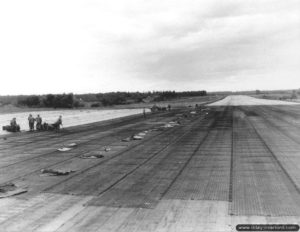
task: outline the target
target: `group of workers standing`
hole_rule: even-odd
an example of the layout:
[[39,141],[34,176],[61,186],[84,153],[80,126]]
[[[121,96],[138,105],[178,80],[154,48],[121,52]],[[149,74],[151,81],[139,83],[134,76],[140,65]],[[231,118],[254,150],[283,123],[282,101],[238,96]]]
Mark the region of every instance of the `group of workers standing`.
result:
[[[51,124],[45,123],[43,125],[42,120],[42,119],[39,114],[38,114],[36,118],[33,117],[32,114],[29,114],[28,118],[29,128],[30,131],[34,131],[35,126],[36,128],[36,130],[49,130],[54,129],[58,130],[62,124],[62,116],[59,116],[55,123]],[[19,127],[19,126],[16,121],[16,118],[13,118],[10,123],[11,128],[13,129]],[[36,126],[35,124],[36,122]]]
[[31,113],[28,117],[29,127],[30,131],[34,131],[34,125],[36,121],[36,130],[41,130],[42,124],[42,119],[39,114],[38,116],[37,114],[37,116],[35,119],[32,115]]

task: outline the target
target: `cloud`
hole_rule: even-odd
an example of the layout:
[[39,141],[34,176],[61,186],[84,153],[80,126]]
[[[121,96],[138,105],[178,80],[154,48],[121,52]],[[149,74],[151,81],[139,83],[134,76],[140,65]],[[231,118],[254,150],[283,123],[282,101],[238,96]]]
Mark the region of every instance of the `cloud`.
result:
[[[299,8],[289,6],[289,12],[279,3],[277,11],[273,8],[266,13],[262,12],[260,8],[266,9],[264,4],[257,5],[257,12],[251,8],[247,11],[244,3],[240,2],[232,7],[228,5],[209,9],[202,15],[194,15],[195,20],[190,19],[179,25],[161,23],[156,32],[155,39],[141,41],[125,45],[133,45],[128,53],[133,58],[132,63],[140,63],[135,68],[138,76],[153,80],[165,78],[180,83],[183,87],[185,82],[189,82],[212,79],[216,81],[225,82],[227,77],[238,76],[237,82],[246,78],[251,79],[251,75],[269,75],[276,70],[282,73],[285,69],[295,68],[294,76],[300,73],[296,66],[295,59],[299,62],[299,53],[294,52],[299,46]],[[283,76],[274,75],[274,81],[282,81]],[[264,77],[256,85],[264,82]],[[233,7],[234,14],[229,13]],[[271,1],[265,1],[267,5]],[[291,87],[295,83],[289,83]],[[190,8],[193,13],[194,8]],[[286,74],[291,72],[286,70]]]
[[[11,85],[11,81],[17,82],[36,82],[42,79],[47,81],[47,85],[39,89],[40,92],[66,91],[87,92],[126,90],[140,90],[169,89],[184,90],[204,88],[211,90],[257,88],[292,88],[300,84],[297,78],[300,73],[299,63],[300,33],[300,4],[298,0],[228,0],[224,1],[214,0],[150,0],[130,0],[126,1],[116,0],[105,1],[87,0],[61,1],[55,0],[47,3],[43,1],[18,1],[0,2],[0,28],[4,35],[0,39],[1,54],[0,59],[0,76],[4,78],[6,85]],[[3,88],[1,91],[14,92]],[[20,87],[17,92],[25,92]]]

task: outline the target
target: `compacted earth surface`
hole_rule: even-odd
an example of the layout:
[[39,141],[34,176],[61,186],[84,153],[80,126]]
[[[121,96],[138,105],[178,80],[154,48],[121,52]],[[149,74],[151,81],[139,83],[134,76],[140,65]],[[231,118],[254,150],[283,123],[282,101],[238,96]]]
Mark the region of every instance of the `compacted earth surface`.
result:
[[[59,115],[62,115],[63,122],[63,126],[67,127],[79,125],[101,121],[127,116],[135,114],[141,114],[143,111],[142,107],[138,109],[115,109],[97,110],[89,109],[73,110],[75,109],[69,110],[59,110],[37,111],[22,112],[8,113],[0,113],[0,123],[1,127],[0,134],[7,134],[7,132],[2,130],[2,126],[9,125],[11,119],[15,117],[17,122],[20,126],[22,131],[29,131],[28,117],[31,113],[34,118],[38,115],[43,118],[43,122],[50,123],[54,123],[58,119]],[[150,112],[149,108],[144,110],[147,112]]]
[[300,224],[300,105],[262,100],[239,96],[230,96],[220,101],[196,109],[186,108],[151,114],[145,118],[140,115],[134,115],[123,118],[66,128],[58,132],[24,132],[0,136],[0,231],[102,231],[171,231],[185,232],[190,231],[236,231],[237,224]]

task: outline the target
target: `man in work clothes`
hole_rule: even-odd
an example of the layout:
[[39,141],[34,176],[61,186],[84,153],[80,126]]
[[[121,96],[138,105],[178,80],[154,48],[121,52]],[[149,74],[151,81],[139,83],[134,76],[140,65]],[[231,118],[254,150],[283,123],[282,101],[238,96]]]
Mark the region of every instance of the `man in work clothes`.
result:
[[35,118],[36,122],[36,130],[41,130],[42,128],[42,119],[39,114],[38,116],[37,114],[36,120]]
[[14,118],[10,121],[10,125],[13,129],[14,128],[17,126],[16,118]]
[[62,116],[60,115],[57,121],[53,124],[51,125],[55,128],[53,129],[59,130],[60,129],[60,125],[62,125]]
[[17,124],[16,119],[17,118],[13,118],[10,122],[11,130],[15,132],[18,131],[20,131],[20,126]]
[[28,118],[29,126],[30,131],[34,131],[34,124],[35,120],[31,114],[30,114]]

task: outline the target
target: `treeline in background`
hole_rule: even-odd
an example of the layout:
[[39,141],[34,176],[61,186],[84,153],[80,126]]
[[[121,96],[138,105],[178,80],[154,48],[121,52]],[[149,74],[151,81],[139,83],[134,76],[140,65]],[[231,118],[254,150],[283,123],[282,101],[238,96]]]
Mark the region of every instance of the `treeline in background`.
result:
[[176,99],[185,97],[204,96],[208,95],[206,91],[187,91],[183,92],[167,91],[154,91],[150,92],[111,92],[107,93],[87,94],[72,94],[74,93],[63,94],[32,95],[6,96],[0,96],[0,105],[7,105],[9,104],[17,106],[36,107],[63,108],[73,108],[89,106],[94,107],[106,106],[121,105],[136,103],[140,103],[144,102],[146,103],[163,101]]

